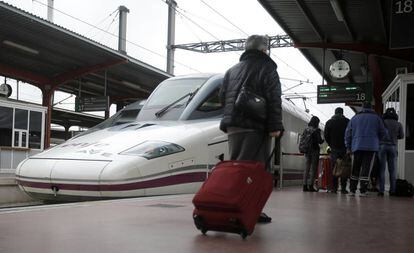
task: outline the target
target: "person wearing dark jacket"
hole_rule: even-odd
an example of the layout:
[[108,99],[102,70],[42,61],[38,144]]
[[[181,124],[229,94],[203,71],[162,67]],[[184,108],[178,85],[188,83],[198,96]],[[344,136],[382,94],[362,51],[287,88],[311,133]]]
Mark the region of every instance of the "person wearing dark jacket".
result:
[[[277,70],[277,65],[266,53],[268,46],[268,40],[267,36],[253,35],[247,38],[245,46],[245,51],[241,56],[239,62],[225,73],[222,86],[219,93],[220,99],[224,106],[224,113],[223,118],[220,123],[220,129],[228,134],[229,152],[231,160],[253,160],[265,163],[270,154],[270,149],[271,137],[280,137],[283,132],[281,98],[281,86]],[[265,111],[256,113],[266,115],[264,120],[258,120],[254,114],[249,114],[245,111],[235,107],[235,102],[243,86],[266,100]],[[260,217],[265,218],[264,221],[268,220],[264,214]]]
[[[331,167],[333,168],[338,158],[344,158],[346,154],[346,150],[344,138],[345,136],[345,131],[349,121],[350,120],[343,115],[343,108],[339,107],[335,109],[335,115],[325,123],[324,136],[325,140],[329,146],[331,151],[330,155],[331,161]],[[341,178],[341,193],[346,194],[348,193],[346,189],[347,182],[347,178]],[[333,183],[331,191],[336,194],[338,187],[338,177],[333,176]]]
[[309,123],[308,122],[308,127],[312,133],[310,146],[307,152],[305,153],[306,165],[303,177],[303,191],[307,191],[314,192],[316,191],[313,185],[314,185],[315,177],[318,165],[320,152],[320,146],[324,141],[321,135],[321,130],[319,127],[320,119],[316,116],[312,116]]
[[357,190],[358,181],[360,181],[360,196],[367,196],[367,188],[369,181],[369,177],[374,161],[376,153],[379,149],[379,143],[386,133],[386,130],[383,121],[380,116],[375,113],[371,108],[371,103],[366,101],[363,105],[363,109],[350,120],[346,129],[345,136],[345,144],[349,155],[352,151],[353,157],[352,168],[350,180],[350,196],[355,196],[356,188]]
[[387,163],[388,167],[390,181],[390,195],[393,195],[395,193],[396,183],[396,178],[397,148],[398,139],[404,138],[404,133],[403,128],[400,122],[398,122],[398,116],[394,108],[386,108],[386,111],[383,116],[384,123],[388,134],[384,136],[380,143],[379,157],[380,167],[380,187],[378,195],[380,196],[384,196],[385,180],[385,169]]

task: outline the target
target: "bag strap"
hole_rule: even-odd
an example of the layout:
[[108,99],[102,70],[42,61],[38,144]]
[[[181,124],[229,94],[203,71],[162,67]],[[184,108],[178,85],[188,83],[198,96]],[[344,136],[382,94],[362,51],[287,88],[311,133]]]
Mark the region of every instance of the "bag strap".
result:
[[[269,156],[266,160],[265,164],[265,168],[266,170],[269,165],[270,165],[271,159],[274,154],[276,149],[276,145],[275,145],[272,150]],[[266,134],[268,133],[264,132],[261,144],[258,147],[258,148],[255,153],[254,157],[256,157],[260,150],[266,139]],[[277,138],[281,138],[279,137],[275,137],[275,139]],[[271,139],[272,141],[272,138]]]
[[271,153],[270,154],[270,155],[265,164],[265,168],[266,168],[270,165],[271,159],[274,154],[276,149],[276,144],[273,148]]

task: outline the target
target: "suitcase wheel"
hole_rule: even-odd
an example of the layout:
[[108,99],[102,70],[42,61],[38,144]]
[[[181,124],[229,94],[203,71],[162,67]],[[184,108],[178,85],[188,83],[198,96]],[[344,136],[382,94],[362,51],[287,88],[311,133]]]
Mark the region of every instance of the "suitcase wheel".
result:
[[197,229],[201,231],[204,236],[207,232],[208,231],[204,226],[203,222],[202,217],[198,216],[199,215],[194,215],[193,217],[194,223]]

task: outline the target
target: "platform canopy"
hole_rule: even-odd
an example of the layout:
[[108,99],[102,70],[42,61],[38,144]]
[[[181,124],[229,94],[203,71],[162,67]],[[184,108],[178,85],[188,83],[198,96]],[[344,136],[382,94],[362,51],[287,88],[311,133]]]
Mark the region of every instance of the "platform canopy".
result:
[[[267,11],[292,39],[294,44],[320,73],[324,75],[328,83],[355,83],[372,82],[374,86],[374,95],[376,106],[380,107],[380,96],[387,86],[395,77],[397,68],[407,68],[408,73],[413,71],[414,51],[414,42],[410,47],[409,43],[402,45],[398,39],[402,37],[407,41],[413,39],[412,32],[403,29],[411,29],[408,24],[400,30],[395,27],[401,16],[395,17],[391,25],[391,6],[396,1],[382,0],[363,1],[357,0],[258,0]],[[351,71],[347,78],[341,79],[332,78],[329,73],[329,68],[331,64],[339,59],[343,59],[350,63]]]
[[97,125],[102,122],[104,121],[104,117],[90,114],[82,113],[77,112],[55,107],[52,112],[54,116],[52,119],[52,123],[55,124],[63,126],[68,128],[72,126],[77,126],[85,128],[90,128]]
[[100,44],[85,37],[0,1],[0,75],[30,83],[37,86],[42,90],[50,88],[82,96],[104,96],[105,70],[107,83],[107,95],[111,97],[112,102],[119,100],[131,98],[146,98],[155,87],[163,80],[171,76],[163,71],[117,51]]

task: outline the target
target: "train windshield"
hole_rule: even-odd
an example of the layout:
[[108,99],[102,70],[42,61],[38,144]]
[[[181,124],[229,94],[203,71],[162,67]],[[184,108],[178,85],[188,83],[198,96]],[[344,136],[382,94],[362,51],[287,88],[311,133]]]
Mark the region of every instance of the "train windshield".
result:
[[[186,79],[182,79],[170,80],[165,81],[154,91],[146,105],[146,107],[151,108],[155,107],[159,108],[170,104],[187,94],[191,93],[197,90],[207,79],[195,78],[190,78]],[[183,105],[187,103],[189,99],[183,99],[175,104],[174,107],[178,107]]]
[[132,122],[136,121],[137,117],[143,106],[146,100],[142,100],[133,103],[127,106],[123,109],[119,111],[108,119],[93,127],[89,129],[83,133],[77,136],[76,137],[94,132],[103,129],[118,125]]

